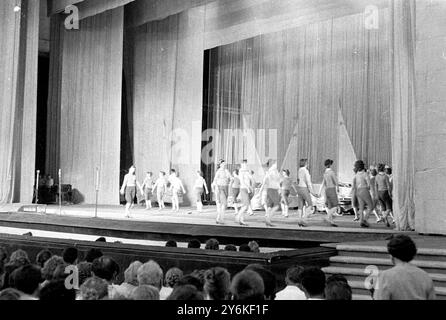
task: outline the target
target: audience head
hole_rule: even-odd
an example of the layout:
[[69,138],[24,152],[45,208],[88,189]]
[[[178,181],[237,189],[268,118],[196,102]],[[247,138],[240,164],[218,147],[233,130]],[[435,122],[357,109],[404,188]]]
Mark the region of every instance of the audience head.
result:
[[417,249],[416,245],[412,239],[408,236],[404,235],[398,235],[393,237],[388,243],[387,246],[388,252],[392,257],[395,263],[395,259],[404,262],[409,262],[413,260],[417,253]]
[[160,300],[160,298],[159,289],[153,286],[149,285],[142,285],[137,287],[131,292],[130,297],[131,300],[140,300],[138,301],[147,300]]
[[106,280],[96,277],[91,277],[82,284],[80,288],[80,294],[81,300],[101,300],[108,297],[108,284]]
[[79,281],[79,285],[82,285],[88,278],[92,277],[92,263],[88,262],[82,262],[77,265],[78,271]]
[[326,279],[324,272],[320,268],[314,267],[305,268],[302,273],[302,286],[306,293],[308,298],[323,298],[325,289]]
[[203,290],[203,284],[200,279],[196,276],[192,275],[186,275],[182,277],[177,284],[177,286],[181,286],[190,285],[194,286],[198,291],[202,292]]
[[183,271],[178,268],[171,268],[166,272],[165,279],[165,286],[168,287],[173,288],[178,284],[180,280],[183,276]]
[[78,251],[77,249],[73,247],[68,247],[70,248],[66,248],[63,252],[63,256],[62,254],[63,259],[67,264],[72,265],[76,264],[77,263],[78,255]]
[[243,244],[239,246],[239,251],[242,252],[251,252],[251,249],[249,245],[247,244]]
[[293,286],[301,285],[302,281],[302,273],[304,269],[304,268],[300,266],[295,266],[297,267],[292,267],[287,270],[286,275],[286,280],[287,285],[295,285]]
[[347,281],[339,280],[329,280],[331,281],[327,281],[325,289],[325,299],[328,300],[352,300],[352,290],[350,286]]
[[254,264],[250,265],[245,268],[246,270],[250,270],[258,273],[261,277],[263,281],[264,285],[264,295],[266,300],[274,300],[276,291],[276,278],[274,274],[273,273],[262,266],[257,264]]
[[248,244],[249,247],[251,252],[258,253],[260,253],[260,248],[259,244],[255,241],[250,241]]
[[205,250],[219,250],[219,243],[217,239],[212,239],[214,238],[207,240],[205,246]]
[[63,264],[65,265],[58,265],[55,270],[53,276],[52,280],[56,281],[59,280],[65,280],[69,275],[69,273],[66,273],[66,271],[68,264]]
[[140,261],[133,261],[125,271],[124,274],[124,282],[130,284],[134,286],[138,286],[138,276],[137,278],[139,268],[143,265],[142,264]]
[[46,261],[42,270],[42,275],[45,280],[49,281],[53,280],[54,275],[56,270],[58,266],[66,266],[66,264],[61,256],[52,256],[51,258]]
[[0,247],[0,264],[3,263],[5,263],[8,255],[7,256],[7,251],[4,247]]
[[168,240],[170,241],[167,241],[165,246],[168,247],[176,248],[177,246],[177,242],[173,240]]
[[43,250],[39,252],[36,257],[36,263],[39,267],[43,268],[46,261],[47,261],[52,257],[52,253],[48,250]]
[[192,248],[199,249],[201,248],[201,244],[199,240],[195,239],[191,239],[193,240],[190,240],[188,244],[188,248]]
[[40,294],[40,301],[76,301],[76,293],[74,289],[67,289],[65,285],[65,280],[58,280],[54,281],[51,281],[41,289]]
[[237,251],[237,247],[236,246],[232,244],[229,244],[225,246],[224,250],[227,251]]
[[23,266],[31,263],[27,253],[23,250],[20,249],[13,252],[10,257],[9,260],[8,264],[9,264],[17,266]]
[[101,250],[94,248],[93,248],[89,250],[88,251],[85,258],[86,262],[88,262],[92,263],[94,260],[103,256],[103,254]]
[[107,242],[105,237],[99,237],[99,238],[94,241],[96,242]]
[[163,278],[163,272],[160,266],[155,261],[151,260],[149,262],[145,263],[138,269],[137,273],[137,277],[139,285],[150,285],[155,287],[160,290],[162,288]]
[[7,288],[0,292],[0,301],[15,301],[20,300],[23,294],[23,293],[13,288]]
[[229,272],[225,269],[220,267],[216,267],[210,269],[205,272],[204,279],[205,280],[204,287],[204,292],[208,300],[227,300],[230,290],[230,281],[231,281]]
[[264,284],[262,279],[260,275],[256,272],[249,270],[244,270],[236,275],[233,279],[231,285],[230,289],[232,296],[233,300],[240,301],[250,301],[263,300],[265,299],[264,292]]
[[92,274],[95,276],[105,280],[109,282],[111,282],[116,279],[120,271],[119,265],[110,257],[104,256],[101,257],[96,259],[95,259],[92,264]]
[[174,289],[170,295],[167,299],[168,300],[180,300],[189,301],[200,300],[204,300],[203,294],[193,285],[179,285],[174,288]]
[[196,278],[200,281],[200,286],[196,288],[199,289],[201,291],[203,291],[203,289],[205,281],[205,274],[206,270],[200,269],[202,270],[194,270],[190,275]]
[[344,282],[348,284],[348,281],[345,276],[338,274],[334,274],[327,278],[326,283],[328,283],[334,281],[339,281]]
[[10,286],[28,295],[36,295],[39,288],[39,286],[42,281],[42,276],[41,269],[37,266],[29,264],[16,269],[10,276]]

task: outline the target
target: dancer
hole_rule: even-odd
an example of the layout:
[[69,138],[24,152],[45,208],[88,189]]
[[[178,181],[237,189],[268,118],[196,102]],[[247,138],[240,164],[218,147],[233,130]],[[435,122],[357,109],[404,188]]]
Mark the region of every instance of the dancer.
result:
[[164,196],[167,190],[167,182],[165,178],[166,174],[165,172],[161,171],[160,170],[159,175],[159,176],[155,183],[153,187],[154,191],[156,188],[157,200],[160,211],[164,209],[165,207],[164,200]]
[[[392,200],[393,198],[393,177],[392,168],[390,166],[386,166],[386,168],[385,172],[389,178],[390,186],[389,192],[391,196]],[[390,215],[392,219],[392,223],[395,224],[395,219],[393,213],[393,211],[390,211]]]
[[237,169],[233,170],[232,175],[230,182],[230,193],[233,200],[233,204],[235,212],[235,215],[238,215],[238,205],[237,201],[240,191],[240,184],[239,171],[240,170]]
[[391,187],[390,180],[388,176],[385,172],[385,166],[381,163],[378,168],[378,174],[376,177],[376,182],[378,197],[381,206],[383,217],[387,227],[391,227],[390,226],[389,218],[391,217],[392,206]]
[[199,171],[197,171],[197,178],[194,185],[194,188],[196,196],[197,212],[202,213],[203,208],[202,197],[205,190],[207,196],[209,193],[208,188],[205,180],[203,177],[203,172]]
[[277,168],[277,162],[269,160],[268,163],[269,169],[266,174],[262,183],[261,192],[266,189],[266,205],[267,209],[266,211],[265,222],[266,226],[271,227],[275,226],[271,222],[272,216],[279,210],[280,206],[280,194],[279,194],[281,178],[280,174]]
[[[352,207],[355,217],[353,220],[355,222],[360,221],[360,218],[358,214],[359,208],[359,204],[358,199],[355,192],[352,187],[351,191]],[[359,172],[357,170],[355,167],[353,170],[355,175]]]
[[224,218],[227,205],[228,192],[231,175],[226,168],[226,163],[224,160],[220,160],[212,185],[213,191],[216,195],[217,203],[217,213],[216,224],[224,224]]
[[370,212],[374,209],[373,202],[370,193],[370,180],[365,168],[365,163],[361,160],[356,161],[354,166],[357,171],[356,175],[354,176],[352,189],[353,189],[358,200],[359,208],[358,214],[360,219],[360,225],[363,229],[369,227],[368,220]]
[[295,187],[291,178],[290,177],[290,171],[287,169],[283,170],[282,171],[282,178],[280,186],[281,186],[281,202],[282,214],[285,218],[289,216],[289,198],[291,189],[292,187],[297,194],[297,190]]
[[146,208],[146,210],[150,210],[152,208],[151,199],[151,198],[153,194],[153,187],[154,183],[153,178],[153,173],[151,172],[147,172],[146,175],[145,179],[143,183],[142,188],[144,192]]
[[313,205],[311,197],[311,194],[315,195],[313,191],[313,186],[311,180],[311,176],[308,169],[308,159],[300,159],[300,167],[298,173],[298,186],[297,190],[298,198],[298,226],[302,227],[306,227],[306,221],[307,217],[311,214],[313,209]]
[[376,177],[378,173],[377,169],[374,168],[370,170],[370,191],[373,203],[373,204],[375,208],[373,212],[376,218],[376,223],[379,223],[384,221],[383,217],[382,216],[378,207],[379,201],[378,192],[377,188]]
[[[255,192],[257,183],[254,177],[255,173],[252,169],[250,172],[249,178],[250,176],[250,184],[251,192],[249,195],[249,201],[250,199],[248,210],[248,214],[251,216],[255,215],[254,214],[254,212],[252,208],[251,201],[255,195]],[[247,160],[244,160],[246,164],[247,164]]]
[[323,220],[333,227],[338,227],[334,222],[334,216],[337,210],[338,210],[339,202],[338,200],[339,186],[338,180],[336,174],[332,168],[334,161],[328,158],[323,165],[327,168],[324,173],[323,180],[318,196],[320,197],[324,188],[325,188],[325,197],[327,218]]
[[240,183],[240,195],[241,207],[237,215],[236,219],[236,223],[244,226],[248,225],[244,221],[244,215],[247,210],[249,210],[251,198],[250,198],[253,191],[251,185],[252,185],[250,172],[247,167],[247,161],[243,160],[239,173]]
[[186,191],[182,182],[179,178],[175,169],[172,169],[171,172],[169,179],[170,187],[170,189],[172,193],[172,211],[175,212],[179,212],[179,193],[182,192],[184,193],[182,194],[186,194]]
[[140,184],[137,180],[136,175],[136,170],[135,166],[131,166],[129,170],[128,174],[125,175],[123,183],[120,192],[123,195],[125,195],[126,203],[125,212],[126,214],[126,218],[131,218],[130,215],[130,209],[133,208],[134,202],[134,200],[137,194],[137,188],[136,190],[137,186],[141,192],[141,194],[145,194]]

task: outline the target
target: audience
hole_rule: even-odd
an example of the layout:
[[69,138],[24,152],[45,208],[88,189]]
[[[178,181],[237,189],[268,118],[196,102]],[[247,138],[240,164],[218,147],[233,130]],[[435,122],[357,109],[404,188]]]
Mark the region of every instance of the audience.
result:
[[251,252],[251,249],[248,244],[243,244],[239,246],[239,252]]
[[73,247],[69,247],[64,250],[62,256],[66,264],[71,265],[76,265],[77,263],[78,255],[78,251],[77,249]]
[[250,270],[255,272],[259,274],[261,277],[263,281],[264,285],[264,295],[266,300],[273,300],[275,299],[276,287],[276,278],[274,274],[270,271],[266,269],[262,266],[257,264],[253,264],[246,267],[245,270]]
[[176,241],[172,240],[168,240],[170,241],[167,241],[165,246],[168,247],[177,248],[177,246],[178,246]]
[[185,301],[204,300],[203,294],[193,285],[177,285],[174,289],[172,293],[167,299],[168,300],[180,300]]
[[210,269],[205,272],[204,277],[205,282],[204,283],[204,294],[206,300],[226,300],[229,298],[231,278],[229,272],[225,269],[220,267],[216,267]]
[[232,244],[229,244],[225,246],[224,250],[227,251],[237,251],[237,247],[236,246]]
[[114,284],[114,282],[117,278],[120,271],[119,265],[111,258],[106,256],[102,256],[102,257],[95,259],[92,264],[92,276],[100,278],[104,280],[108,283],[108,294],[110,299],[113,299],[118,293]]
[[10,288],[8,288],[0,292],[0,301],[14,301],[21,300],[22,294],[21,292],[16,289]]
[[118,286],[114,286],[117,293],[118,294],[126,298],[126,299],[130,299],[130,297],[135,288],[137,288],[139,284],[137,274],[138,274],[138,270],[142,265],[143,264],[139,261],[134,261],[136,262],[131,263],[129,267],[125,270],[124,275],[124,283]]
[[177,285],[178,286],[191,285],[195,287],[198,291],[202,292],[203,290],[203,284],[200,280],[200,279],[195,276],[191,275],[184,275],[179,281]]
[[244,270],[235,276],[232,281],[230,290],[232,295],[232,300],[241,301],[257,301],[265,299],[264,290],[264,284],[260,275],[254,271],[248,270]]
[[156,287],[159,290],[161,290],[163,282],[163,272],[160,266],[155,261],[151,260],[138,268],[137,275],[138,285],[148,285]]
[[275,300],[307,300],[306,296],[304,292],[301,288],[302,284],[302,273],[305,268],[297,266],[298,267],[293,267],[288,269],[286,273],[286,288],[276,294]]
[[43,268],[42,269],[42,276],[44,280],[44,282],[41,287],[43,287],[49,282],[53,280],[56,269],[60,266],[66,267],[66,264],[61,256],[53,256],[48,260],[46,261]]
[[205,246],[205,250],[219,250],[219,241],[215,239],[209,239],[208,241],[207,239]]
[[130,300],[160,300],[160,296],[158,288],[148,285],[142,285],[137,287],[132,291],[130,296]]
[[249,247],[251,252],[258,253],[260,253],[260,248],[259,244],[255,241],[250,241],[248,244]]
[[93,248],[88,251],[85,258],[86,262],[92,263],[94,260],[103,256],[103,254],[101,250]]
[[172,293],[173,289],[180,281],[180,280],[183,276],[183,271],[178,268],[170,268],[166,273],[165,278],[164,285],[160,291],[160,300],[166,300],[171,293]]
[[194,239],[190,241],[189,240],[188,247],[189,248],[199,249],[201,248],[201,244],[199,240],[195,239]]
[[387,248],[392,260],[394,267],[388,270],[380,272],[375,289],[374,296],[374,300],[434,300],[436,296],[433,282],[430,276],[426,272],[410,263],[415,257],[417,253],[417,249],[415,244],[411,238],[405,235],[397,235],[388,242]]
[[28,264],[17,269],[13,271],[10,277],[10,283],[11,287],[23,293],[20,300],[37,300],[39,296],[39,288],[42,281],[42,273],[39,267],[34,265]]
[[302,286],[306,295],[308,300],[324,300],[325,296],[324,297],[325,290],[326,278],[324,272],[320,268],[314,267],[306,268],[302,271],[301,277]]
[[107,242],[105,237],[99,237],[99,238],[94,241],[96,242]]
[[80,288],[78,300],[102,300],[108,297],[108,282],[103,279],[96,277],[91,277],[84,282]]
[[79,263],[77,266],[78,270],[79,284],[80,287],[88,278],[92,277],[92,263],[84,261],[84,262]]
[[346,278],[342,276],[333,276],[328,278],[326,283],[325,292],[325,300],[352,300],[352,290]]
[[65,285],[65,280],[57,280],[55,281],[50,281],[45,287],[41,289],[40,294],[40,300],[45,301],[72,301],[76,300],[76,293],[74,289],[67,289]]
[[36,263],[39,267],[43,268],[46,261],[47,261],[52,257],[52,253],[48,250],[42,250],[37,254],[36,259]]

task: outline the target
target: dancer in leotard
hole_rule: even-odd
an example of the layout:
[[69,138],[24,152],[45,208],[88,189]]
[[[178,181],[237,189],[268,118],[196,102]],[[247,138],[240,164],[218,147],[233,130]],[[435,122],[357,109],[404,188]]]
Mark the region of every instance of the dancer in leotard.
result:
[[201,213],[203,209],[202,197],[205,191],[207,196],[209,193],[208,188],[205,179],[203,178],[203,174],[201,171],[197,171],[197,177],[195,181],[194,187],[196,198],[197,210],[200,214]]
[[179,178],[177,173],[175,169],[173,169],[172,168],[170,178],[169,176],[170,189],[172,193],[172,211],[177,212],[179,211],[179,193],[182,192],[184,193],[182,194],[186,194],[186,191],[182,182]]
[[125,195],[126,203],[125,211],[126,215],[126,218],[131,218],[130,215],[130,209],[133,208],[134,202],[134,200],[137,194],[137,186],[141,192],[141,194],[145,194],[139,182],[137,181],[136,176],[136,169],[133,165],[129,170],[128,174],[125,175],[123,183],[120,192],[123,195]]
[[249,209],[251,197],[250,196],[253,192],[251,185],[251,179],[250,172],[247,167],[247,161],[245,160],[241,163],[241,168],[239,172],[240,186],[240,199],[241,207],[237,215],[236,219],[236,223],[246,226],[246,224],[244,221],[244,216],[245,212]]
[[295,187],[291,178],[290,177],[290,171],[287,169],[284,170],[282,170],[282,178],[280,186],[281,186],[280,192],[281,194],[281,202],[282,214],[285,218],[289,216],[289,198],[291,190],[292,187],[297,194],[297,190]]
[[373,168],[371,169],[370,170],[370,193],[372,198],[373,204],[375,208],[373,212],[376,218],[376,223],[379,223],[384,221],[383,217],[381,216],[378,204],[379,204],[379,199],[377,186],[376,179],[378,173],[377,169]]
[[229,172],[226,168],[226,163],[224,160],[220,160],[212,185],[213,191],[216,195],[217,209],[217,213],[216,224],[224,224],[224,220],[225,212],[227,207],[227,203],[229,188],[229,183],[231,178],[231,174]]
[[151,199],[151,198],[153,194],[153,187],[154,183],[153,178],[153,173],[151,172],[147,172],[146,175],[146,177],[143,183],[142,188],[144,192],[146,208],[146,210],[150,210],[152,208]]
[[352,188],[354,191],[358,200],[359,208],[358,214],[360,219],[360,226],[364,228],[369,227],[368,220],[370,212],[374,209],[372,198],[370,194],[370,180],[365,168],[365,164],[362,160],[358,160],[354,165],[357,170],[357,172],[353,180],[353,186]]
[[378,168],[379,172],[375,179],[377,188],[378,197],[381,207],[385,223],[387,227],[390,227],[389,219],[391,218],[392,206],[391,187],[390,180],[388,176],[385,172],[385,166],[381,163]]
[[238,207],[238,198],[240,191],[240,184],[239,171],[240,170],[237,169],[233,170],[232,175],[230,182],[229,192],[232,199],[235,212],[235,214],[237,217],[239,208]]
[[322,191],[325,187],[325,197],[327,217],[325,220],[329,225],[333,227],[338,227],[334,222],[334,216],[338,209],[339,205],[338,197],[339,189],[339,185],[338,180],[336,174],[332,168],[334,161],[330,159],[327,159],[324,164],[326,168],[323,178],[323,182],[319,192],[319,197],[322,193]]
[[298,198],[298,224],[301,228],[306,226],[306,218],[312,213],[313,209],[313,203],[311,197],[312,193],[315,197],[316,196],[313,191],[313,187],[310,174],[308,168],[309,159],[300,159],[300,167],[298,173],[298,186],[297,190]]
[[[251,192],[249,195],[250,202],[249,205],[248,209],[248,213],[250,216],[254,215],[253,209],[252,208],[251,201],[255,194],[256,186],[256,181],[254,177],[255,173],[253,170],[251,170],[249,175],[250,179],[250,188]],[[246,164],[247,166],[247,160],[244,160]]]
[[261,192],[266,189],[266,203],[267,209],[265,218],[265,222],[266,226],[271,227],[275,226],[271,223],[271,219],[275,213],[279,210],[280,206],[280,187],[281,177],[279,172],[277,168],[277,162],[273,161],[269,161],[269,169],[266,174],[261,187]]
[[160,211],[164,209],[165,207],[164,200],[164,196],[167,190],[167,182],[165,177],[166,173],[160,170],[159,177],[156,181],[153,187],[154,191],[156,188],[157,200]]

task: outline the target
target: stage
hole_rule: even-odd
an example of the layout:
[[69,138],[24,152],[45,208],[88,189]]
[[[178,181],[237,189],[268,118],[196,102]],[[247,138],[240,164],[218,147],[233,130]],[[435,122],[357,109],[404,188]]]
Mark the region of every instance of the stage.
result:
[[201,214],[192,208],[182,208],[180,212],[174,213],[168,208],[162,211],[157,208],[149,210],[139,207],[132,209],[132,219],[125,218],[124,206],[99,206],[95,218],[95,207],[90,205],[76,205],[60,207],[56,205],[13,205],[0,207],[0,228],[14,228],[96,236],[101,236],[128,239],[159,241],[175,240],[179,242],[186,242],[194,238],[198,239],[203,242],[212,237],[217,239],[223,244],[234,244],[239,245],[256,239],[262,247],[279,248],[298,248],[315,247],[325,243],[331,243],[384,240],[396,232],[382,224],[376,224],[374,216],[370,220],[371,227],[367,229],[359,228],[358,222],[353,222],[353,216],[344,216],[336,218],[337,227],[329,227],[323,222],[324,214],[317,213],[309,218],[308,227],[303,228],[297,227],[297,216],[295,211],[291,211],[289,219],[282,216],[279,211],[273,218],[274,227],[266,227],[264,221],[264,211],[256,211],[253,216],[246,216],[246,222],[249,226],[241,226],[236,223],[233,209],[226,212],[226,225],[216,225],[215,221],[216,213],[216,208],[212,206],[205,207]]

